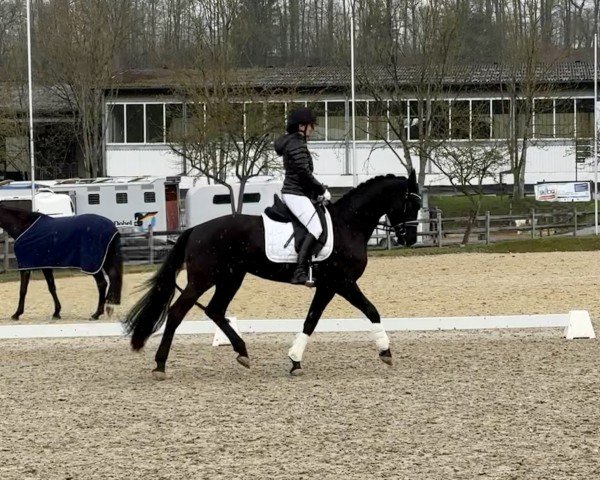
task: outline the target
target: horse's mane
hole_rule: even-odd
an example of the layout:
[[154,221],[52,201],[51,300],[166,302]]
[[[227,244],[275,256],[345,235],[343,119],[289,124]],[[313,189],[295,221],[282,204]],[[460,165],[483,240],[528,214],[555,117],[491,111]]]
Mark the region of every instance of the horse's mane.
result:
[[387,174],[374,177],[365,181],[354,188],[345,193],[336,203],[342,203],[352,197],[363,194],[367,190],[371,188],[373,184],[378,183],[384,180],[397,179],[402,180],[406,180],[406,177],[402,176],[397,176],[393,174]]
[[5,204],[0,201],[0,209],[5,209],[8,211],[18,215],[19,217],[24,218],[36,218],[43,215],[45,215],[39,212],[30,212],[26,210],[19,208],[12,207]]

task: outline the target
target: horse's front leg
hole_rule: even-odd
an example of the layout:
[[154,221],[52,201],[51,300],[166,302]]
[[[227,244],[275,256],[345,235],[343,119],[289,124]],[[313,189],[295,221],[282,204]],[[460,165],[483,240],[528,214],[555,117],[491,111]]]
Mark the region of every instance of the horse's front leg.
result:
[[91,316],[90,320],[97,320],[104,312],[106,297],[107,288],[108,284],[105,278],[102,270],[101,270],[93,275],[97,285],[99,297],[98,304],[96,311]]
[[301,365],[303,354],[309,338],[313,333],[324,310],[335,294],[333,290],[325,287],[319,286],[316,290],[306,318],[304,324],[302,333],[297,334],[292,346],[287,354],[292,362],[291,375],[301,375],[303,372]]
[[382,361],[389,365],[393,365],[389,339],[381,323],[380,315],[375,307],[364,295],[356,283],[345,286],[337,292],[340,295],[355,307],[359,309],[372,323],[372,336],[379,351],[379,356]]
[[18,306],[16,312],[10,317],[14,320],[19,320],[20,315],[24,312],[24,307],[25,299],[31,274],[31,270],[20,270],[20,280],[19,301]]

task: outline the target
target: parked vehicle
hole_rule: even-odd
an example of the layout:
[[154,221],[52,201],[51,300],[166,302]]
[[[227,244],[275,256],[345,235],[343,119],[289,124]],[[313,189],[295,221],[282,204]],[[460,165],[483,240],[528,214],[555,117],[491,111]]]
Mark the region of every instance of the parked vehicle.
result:
[[[55,217],[62,217],[73,216],[75,213],[74,205],[69,195],[55,193],[54,191],[45,184],[36,182],[35,189],[35,211],[43,213]],[[25,182],[17,181],[15,182],[4,182],[0,183],[0,203],[13,207],[20,208],[30,211],[32,210],[31,191],[31,182]]]

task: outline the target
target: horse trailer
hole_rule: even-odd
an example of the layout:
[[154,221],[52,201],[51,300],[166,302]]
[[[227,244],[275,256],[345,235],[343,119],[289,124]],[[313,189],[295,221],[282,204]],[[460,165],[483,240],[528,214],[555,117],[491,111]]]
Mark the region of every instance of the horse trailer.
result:
[[[35,207],[36,211],[54,217],[66,217],[75,215],[75,209],[72,201],[69,195],[59,194],[56,193],[44,183],[37,182],[35,186]],[[12,181],[10,182],[0,182],[0,203],[13,207],[23,209],[28,211],[32,211],[31,188],[31,182]]]

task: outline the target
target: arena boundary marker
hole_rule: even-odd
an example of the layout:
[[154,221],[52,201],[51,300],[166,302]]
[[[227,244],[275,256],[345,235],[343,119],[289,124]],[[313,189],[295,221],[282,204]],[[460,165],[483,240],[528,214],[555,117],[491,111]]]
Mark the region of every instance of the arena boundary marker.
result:
[[[453,330],[558,328],[564,328],[563,336],[568,339],[583,338],[595,338],[595,334],[589,314],[586,310],[574,310],[566,314],[509,315],[491,316],[443,317],[401,318],[383,318],[382,323],[387,331],[430,331]],[[117,322],[89,322],[87,323],[59,324],[53,323],[32,325],[24,324],[0,325],[0,339],[53,338],[123,336],[122,325]],[[236,320],[236,327],[240,333],[296,333],[302,330],[303,319],[253,319],[253,320]],[[322,319],[317,327],[316,332],[370,332],[370,322],[364,318],[347,318],[345,319]],[[219,336],[215,325],[210,321],[191,320],[182,322],[176,334],[214,334],[213,345],[226,344],[226,339]]]

